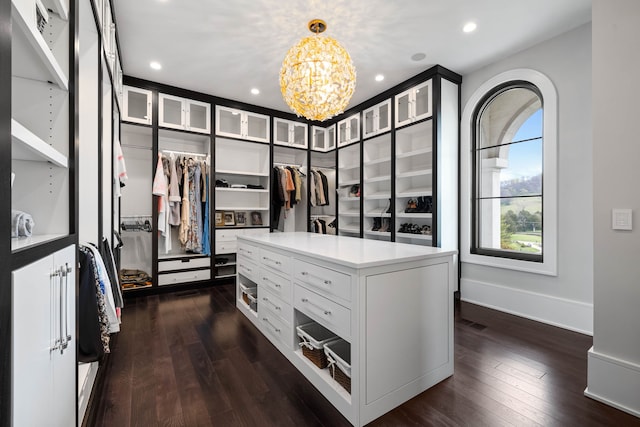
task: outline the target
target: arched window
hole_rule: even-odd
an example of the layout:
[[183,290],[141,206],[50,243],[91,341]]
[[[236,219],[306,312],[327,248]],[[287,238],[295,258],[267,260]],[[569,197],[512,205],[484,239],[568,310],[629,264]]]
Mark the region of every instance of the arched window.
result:
[[557,241],[557,149],[557,96],[552,83],[547,77],[537,71],[521,69],[502,73],[482,85],[470,98],[463,112],[462,122],[461,217],[461,261],[552,275],[556,275]]
[[543,163],[543,104],[539,89],[530,83],[518,81],[506,83],[489,92],[477,107],[473,119],[475,127],[472,138],[474,156],[472,222],[473,231],[471,253],[542,262],[544,249],[543,215],[544,197],[542,185],[544,172]]

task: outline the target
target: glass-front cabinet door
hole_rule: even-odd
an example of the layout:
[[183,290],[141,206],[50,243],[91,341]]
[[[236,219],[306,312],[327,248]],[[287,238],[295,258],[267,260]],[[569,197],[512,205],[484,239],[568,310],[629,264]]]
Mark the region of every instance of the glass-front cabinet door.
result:
[[151,111],[152,99],[152,91],[126,86],[124,88],[124,99],[123,120],[130,122],[150,125],[152,117]]
[[186,124],[187,130],[203,133],[210,133],[211,129],[210,123],[211,119],[210,112],[210,104],[192,100],[185,100],[186,108]]
[[432,93],[431,80],[430,80],[415,87],[414,98],[414,120],[419,120],[425,118],[430,117],[432,113],[431,104],[432,106]]
[[218,135],[241,138],[242,136],[242,111],[226,107],[216,106],[216,134]]
[[270,142],[270,117],[265,115],[239,110],[232,108],[220,106],[216,106],[216,135],[242,139],[260,142]]
[[432,81],[429,80],[395,96],[395,125],[398,127],[426,118],[431,117],[432,113]]
[[185,121],[185,113],[183,100],[184,99],[164,94],[159,94],[159,126],[177,129],[184,129]]
[[363,111],[363,138],[367,138],[391,130],[390,115],[390,98],[368,109]]
[[265,115],[249,112],[244,112],[244,122],[245,132],[244,139],[261,142],[269,142],[270,138],[269,134],[270,130],[270,117]]
[[325,128],[317,126],[312,126],[312,149],[315,151],[327,152],[335,148],[336,140],[336,125],[334,124],[329,127]]
[[300,148],[307,148],[308,144],[307,125],[303,123],[277,118],[274,118],[275,134],[275,138],[274,143],[280,145],[294,146]]
[[342,120],[338,124],[338,147],[343,146],[359,140],[360,138],[360,117],[359,113]]

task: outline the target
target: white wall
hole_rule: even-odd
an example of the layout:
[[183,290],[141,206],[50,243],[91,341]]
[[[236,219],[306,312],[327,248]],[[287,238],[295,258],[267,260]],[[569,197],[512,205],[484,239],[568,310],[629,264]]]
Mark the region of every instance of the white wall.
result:
[[547,276],[466,263],[461,264],[461,299],[589,334],[593,332],[593,272],[591,268],[593,257],[592,173],[591,96],[591,25],[587,24],[571,31],[464,76],[462,86],[462,105],[463,109],[476,89],[495,75],[512,69],[525,68],[536,70],[546,75],[556,87],[558,100],[558,276]]
[[[638,50],[639,31],[636,20],[640,14],[640,3],[636,0],[593,0],[593,107],[595,119],[593,125],[594,215],[594,344],[589,356],[588,387],[585,394],[640,416],[640,310],[640,188],[640,143],[638,133],[638,100],[640,92],[640,57]],[[632,208],[634,217],[634,231],[611,230],[611,208]]]

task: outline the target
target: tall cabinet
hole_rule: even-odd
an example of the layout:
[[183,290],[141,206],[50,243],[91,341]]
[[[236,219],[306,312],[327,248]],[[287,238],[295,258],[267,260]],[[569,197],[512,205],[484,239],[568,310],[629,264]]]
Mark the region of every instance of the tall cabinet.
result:
[[[75,107],[75,58],[73,48],[76,38],[76,2],[72,0],[53,1],[13,0],[0,5],[0,92],[5,102],[0,110],[0,167],[6,177],[0,181],[0,193],[5,201],[0,210],[5,219],[0,229],[4,243],[0,244],[0,317],[0,404],[0,425],[75,425],[76,338],[75,323],[76,208]],[[42,404],[39,411],[34,411],[34,400]]]

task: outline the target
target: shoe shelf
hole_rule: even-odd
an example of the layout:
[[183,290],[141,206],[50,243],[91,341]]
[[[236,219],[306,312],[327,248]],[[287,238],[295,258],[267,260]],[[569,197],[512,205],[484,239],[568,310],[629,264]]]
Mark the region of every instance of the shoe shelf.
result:
[[391,213],[385,212],[381,213],[380,211],[369,211],[364,214],[365,217],[374,218],[378,217],[379,218],[389,218],[391,217]]
[[422,188],[413,188],[407,189],[401,192],[397,192],[396,194],[396,198],[411,197],[428,196],[432,195],[432,188],[428,187],[429,188],[426,187]]
[[342,197],[338,200],[343,201],[358,201],[361,199],[358,197]]
[[349,180],[345,180],[340,182],[339,186],[349,186],[360,183],[360,180],[358,179],[353,179]]
[[358,233],[360,232],[359,224],[353,223],[349,223],[351,224],[346,224],[343,226],[339,226],[339,232]]
[[388,199],[391,197],[390,192],[378,192],[367,195],[365,195],[365,199],[369,200],[373,200]]
[[219,192],[227,192],[248,193],[267,193],[270,191],[266,189],[258,189],[238,188],[216,187],[216,191]]
[[424,240],[431,241],[432,239],[432,235],[428,235],[411,233],[404,233],[396,232],[396,238],[403,238],[420,240]]
[[403,212],[398,212],[396,215],[397,218],[407,218],[426,219],[431,219],[433,214],[431,213],[421,213],[417,212],[409,213],[402,211]]
[[360,167],[359,163],[357,164],[347,164],[339,166],[340,170],[345,171],[351,171],[357,169],[361,168]]
[[340,216],[343,217],[358,217],[360,216],[360,212],[357,210],[349,210],[341,212],[340,211]]
[[366,230],[364,231],[365,235],[371,236],[386,237],[390,237],[390,230],[388,231],[380,231]]

